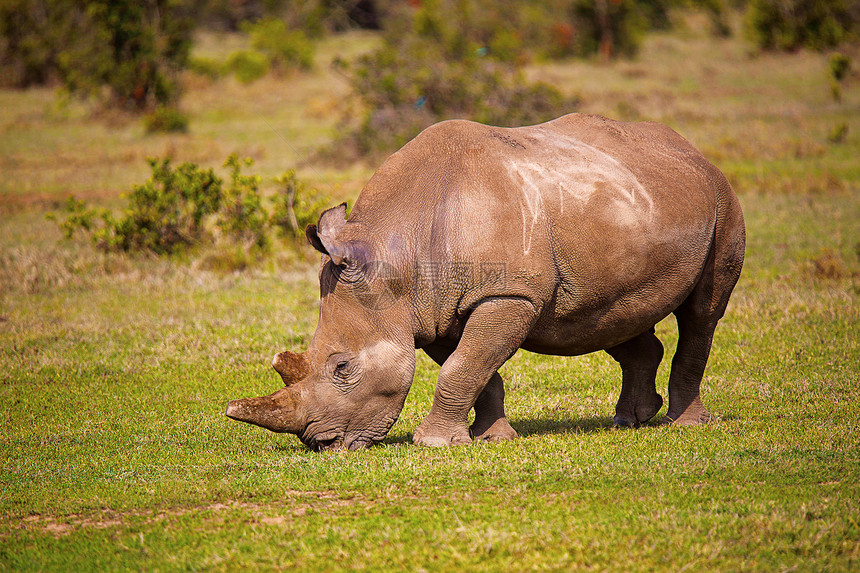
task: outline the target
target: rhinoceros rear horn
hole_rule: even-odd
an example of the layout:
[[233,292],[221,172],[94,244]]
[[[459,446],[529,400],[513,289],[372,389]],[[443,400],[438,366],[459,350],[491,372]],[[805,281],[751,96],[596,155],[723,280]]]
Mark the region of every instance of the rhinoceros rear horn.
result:
[[346,223],[346,202],[323,212],[317,225],[309,225],[306,230],[306,236],[311,245],[317,250],[331,257],[332,261],[339,266],[349,263],[350,255],[350,244],[337,238]]
[[283,380],[285,386],[289,386],[305,378],[310,372],[310,366],[304,353],[297,354],[289,351],[285,351],[275,355],[272,362],[273,368],[279,373]]

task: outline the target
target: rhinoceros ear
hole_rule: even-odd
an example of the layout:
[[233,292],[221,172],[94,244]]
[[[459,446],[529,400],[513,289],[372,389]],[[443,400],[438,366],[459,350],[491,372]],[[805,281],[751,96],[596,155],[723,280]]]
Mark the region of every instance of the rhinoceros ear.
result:
[[350,253],[350,244],[337,238],[346,223],[346,202],[322,212],[317,225],[309,225],[306,230],[306,236],[312,246],[322,253],[330,256],[335,265],[341,266],[349,263]]
[[308,241],[315,249],[324,254],[328,254],[325,247],[319,238],[316,224],[311,224],[307,226],[305,234]]

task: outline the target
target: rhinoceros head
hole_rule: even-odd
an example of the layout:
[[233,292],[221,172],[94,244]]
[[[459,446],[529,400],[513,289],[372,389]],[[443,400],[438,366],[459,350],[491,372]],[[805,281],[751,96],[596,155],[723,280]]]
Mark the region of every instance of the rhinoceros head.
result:
[[415,364],[414,340],[406,304],[398,295],[403,287],[392,266],[379,260],[370,241],[345,228],[346,205],[342,204],[323,213],[317,226],[310,226],[306,233],[312,245],[324,254],[320,277],[321,298],[319,323],[309,348],[305,353],[282,352],[274,356],[273,366],[283,380],[285,387],[268,396],[235,400],[228,403],[226,416],[260,426],[276,432],[295,433],[310,449],[362,448],[381,441],[398,417],[412,382]]

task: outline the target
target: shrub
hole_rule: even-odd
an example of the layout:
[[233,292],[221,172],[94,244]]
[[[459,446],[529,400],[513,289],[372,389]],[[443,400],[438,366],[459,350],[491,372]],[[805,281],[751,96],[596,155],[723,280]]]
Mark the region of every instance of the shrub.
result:
[[746,18],[748,34],[756,45],[763,49],[793,50],[803,47],[820,50],[837,45],[844,40],[857,35],[860,22],[860,4],[855,0],[785,0],[777,3],[772,0],[750,0]]
[[23,88],[33,85],[40,85],[58,79],[58,56],[64,46],[68,46],[74,37],[73,20],[67,16],[76,10],[74,3],[69,0],[3,0],[0,4],[0,87],[10,87]]
[[[100,211],[98,216],[103,222],[102,228],[82,227],[86,230],[93,230],[93,240],[99,248],[109,251],[150,251],[156,254],[173,254],[204,239],[206,232],[204,222],[205,218],[218,210],[222,202],[221,179],[215,175],[212,169],[204,170],[191,163],[184,163],[174,170],[169,159],[148,159],[153,174],[145,184],[134,186],[129,196],[129,206],[120,218],[116,218],[107,210]],[[68,237],[74,229],[73,224],[65,226]]]
[[378,29],[377,0],[246,0],[183,0],[194,12],[196,20],[208,29],[239,30],[244,22],[253,21],[268,17],[282,17],[292,29],[302,29],[312,37],[319,37],[329,31],[334,32],[350,29],[361,28]]
[[829,68],[831,76],[830,80],[831,92],[834,100],[838,102],[842,100],[842,83],[850,69],[851,61],[847,55],[838,52],[831,55],[829,59]]
[[[261,191],[261,176],[242,174],[242,169],[253,164],[252,159],[241,159],[234,153],[223,163],[229,172],[228,185],[210,169],[204,169],[192,163],[184,163],[174,168],[169,159],[148,159],[152,174],[144,184],[134,186],[128,197],[129,204],[119,217],[107,210],[92,208],[72,196],[66,204],[66,219],[57,222],[66,237],[71,238],[78,230],[87,233],[97,248],[106,251],[147,252],[159,255],[171,255],[185,252],[190,246],[217,245],[227,259],[249,261],[271,249],[273,230],[295,237],[307,225],[317,220],[328,199],[296,178],[294,171],[288,171],[275,180],[281,189],[274,199],[272,214],[266,208]],[[283,219],[291,210],[296,226]]]
[[235,75],[240,82],[247,84],[255,81],[266,75],[269,69],[269,62],[266,56],[260,52],[248,50],[242,50],[232,53],[227,61],[226,68]]
[[211,58],[199,57],[191,57],[188,61],[188,68],[191,72],[200,76],[215,80],[221,77],[224,72],[224,67],[218,62]]
[[145,119],[145,126],[148,133],[163,132],[186,132],[188,128],[188,117],[173,106],[158,106],[155,111],[147,115]]
[[850,57],[844,54],[838,52],[831,54],[829,61],[829,66],[831,74],[834,80],[840,83],[845,77],[850,68],[851,62]]
[[570,10],[570,18],[577,32],[575,40],[572,45],[574,54],[579,55],[599,53],[606,58],[611,58],[617,55],[632,56],[637,52],[647,23],[641,12],[637,10],[637,3],[633,0],[576,0]]
[[396,44],[402,43],[403,36],[412,35],[441,46],[447,59],[463,59],[479,51],[496,60],[517,63],[536,57],[588,56],[602,49],[605,56],[630,55],[636,52],[642,34],[652,21],[657,22],[663,17],[668,24],[667,12],[673,0],[547,0],[529,3],[512,0],[424,0],[418,10],[398,10],[385,22],[388,39]]
[[69,93],[84,96],[108,97],[106,103],[135,111],[153,110],[157,105],[173,103],[179,95],[177,75],[187,61],[192,29],[191,20],[182,14],[183,7],[173,0],[2,0],[0,7],[0,85],[23,87],[59,79]]
[[261,250],[266,250],[270,244],[266,226],[269,217],[263,207],[259,189],[262,178],[258,175],[242,175],[241,170],[243,165],[249,167],[253,165],[253,160],[249,158],[241,159],[234,153],[229,156],[224,165],[230,170],[230,184],[223,194],[222,207],[218,215],[217,226],[222,233],[250,247],[255,247]]
[[830,130],[827,138],[830,143],[837,144],[843,143],[848,135],[849,128],[847,122],[840,122]]
[[[266,19],[255,23],[246,22],[242,26],[243,30],[250,35],[252,49],[237,51],[230,55],[224,67],[225,72],[234,74],[241,83],[252,83],[265,75],[272,69],[282,72],[295,68],[310,69],[313,64],[314,46],[302,30],[290,31],[282,19]],[[200,70],[201,75],[215,76],[217,65],[210,61],[194,61],[195,68]]]
[[295,170],[290,170],[275,178],[275,182],[278,186],[278,192],[275,197],[273,210],[270,222],[284,236],[302,237],[306,227],[317,222],[320,214],[329,204],[329,199],[314,189],[309,189],[296,175]]
[[314,47],[303,30],[289,30],[283,20],[277,19],[267,19],[254,23],[246,23],[242,28],[250,35],[252,48],[266,55],[271,66],[277,70],[284,71],[294,68],[310,69],[313,63]]
[[[88,208],[84,202],[79,200],[75,196],[70,196],[66,202],[65,209],[67,215],[66,219],[58,223],[66,239],[71,239],[77,230],[82,230],[88,232],[94,231],[95,221],[104,213],[93,208]],[[48,220],[57,220],[56,214],[48,213]]]

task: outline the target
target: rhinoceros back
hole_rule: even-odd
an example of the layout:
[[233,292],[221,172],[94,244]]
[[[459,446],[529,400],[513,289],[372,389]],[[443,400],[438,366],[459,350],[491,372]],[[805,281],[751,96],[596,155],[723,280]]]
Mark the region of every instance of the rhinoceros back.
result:
[[670,313],[686,298],[701,274],[713,242],[721,174],[683,138],[661,124],[616,122],[595,116],[572,114],[541,125],[518,128],[498,128],[460,120],[444,122],[430,127],[386,161],[362,193],[349,220],[371,227],[383,221],[382,243],[401,252],[396,257],[400,265],[425,262],[445,271],[480,268],[489,265],[503,269],[504,281],[480,282],[476,271],[469,280],[452,281],[450,275],[416,304],[436,306],[435,317],[450,324],[484,298],[512,296],[530,299],[541,309],[541,317],[525,347],[558,354],[580,354],[609,346],[646,329]]

